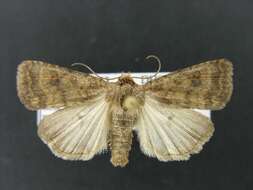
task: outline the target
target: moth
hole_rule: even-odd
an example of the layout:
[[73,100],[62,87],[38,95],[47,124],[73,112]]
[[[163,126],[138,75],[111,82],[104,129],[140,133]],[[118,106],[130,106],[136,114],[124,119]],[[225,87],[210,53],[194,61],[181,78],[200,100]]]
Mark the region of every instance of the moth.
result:
[[177,70],[164,76],[153,79],[142,85],[136,84],[130,74],[123,73],[114,83],[100,77],[39,61],[31,60],[24,61],[18,66],[17,77],[17,90],[19,98],[26,108],[30,110],[35,110],[51,108],[55,108],[59,110],[45,117],[40,123],[38,129],[38,135],[57,157],[68,160],[91,160],[96,154],[111,150],[111,163],[115,166],[123,167],[127,164],[134,131],[137,134],[141,150],[145,155],[156,158],[161,161],[188,160],[191,154],[199,153],[203,146],[210,138],[214,131],[213,122],[208,118],[192,109],[202,109],[219,110],[225,107],[231,97],[233,86],[232,78],[233,72],[232,63],[225,58],[201,63],[187,68]]

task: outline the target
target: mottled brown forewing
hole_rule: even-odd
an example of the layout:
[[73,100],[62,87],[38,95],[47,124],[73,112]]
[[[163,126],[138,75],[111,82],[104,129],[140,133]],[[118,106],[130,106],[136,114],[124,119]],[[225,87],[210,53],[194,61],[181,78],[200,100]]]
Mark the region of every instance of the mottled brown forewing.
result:
[[144,86],[147,94],[148,94],[163,102],[175,107],[190,108],[208,109],[215,110],[222,109],[230,99],[232,93],[233,87],[232,80],[233,70],[232,63],[226,59],[215,60],[206,62],[173,72],[172,73],[151,81]]
[[41,109],[46,108],[56,108],[75,105],[84,103],[85,101],[93,98],[105,91],[106,86],[106,82],[99,78],[91,76],[91,75],[75,71],[55,65],[50,64],[39,61],[24,61],[18,66],[17,81],[17,85],[18,95],[21,101],[28,109],[33,110]]

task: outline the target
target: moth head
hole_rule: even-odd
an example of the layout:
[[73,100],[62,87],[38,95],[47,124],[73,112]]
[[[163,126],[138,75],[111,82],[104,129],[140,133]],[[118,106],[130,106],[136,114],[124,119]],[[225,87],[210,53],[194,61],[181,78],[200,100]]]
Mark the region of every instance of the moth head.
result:
[[131,85],[132,86],[136,85],[136,84],[130,74],[126,73],[124,73],[119,77],[118,81],[121,86],[127,84]]

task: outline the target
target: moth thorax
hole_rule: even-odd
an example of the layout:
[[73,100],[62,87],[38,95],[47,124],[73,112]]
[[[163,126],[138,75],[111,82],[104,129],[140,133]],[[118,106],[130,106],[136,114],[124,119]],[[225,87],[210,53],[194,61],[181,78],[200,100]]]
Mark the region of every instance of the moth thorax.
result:
[[112,113],[112,127],[110,133],[111,131],[111,144],[110,142],[111,150],[111,163],[115,166],[117,166],[124,167],[128,162],[129,151],[131,150],[132,140],[133,135],[132,132],[133,127],[134,123],[136,120],[136,115],[128,113],[124,111],[120,111],[116,112],[116,111]]
[[135,110],[139,108],[141,104],[139,100],[134,96],[129,95],[129,96],[124,97],[122,104],[123,109],[131,111]]

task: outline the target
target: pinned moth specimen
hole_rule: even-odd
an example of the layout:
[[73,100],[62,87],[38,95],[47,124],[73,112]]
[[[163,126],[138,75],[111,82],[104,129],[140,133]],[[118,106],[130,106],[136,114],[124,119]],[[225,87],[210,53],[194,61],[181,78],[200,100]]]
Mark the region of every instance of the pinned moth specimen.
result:
[[30,110],[35,110],[51,108],[57,108],[57,111],[45,117],[40,123],[38,129],[38,135],[48,146],[55,155],[67,160],[88,160],[101,153],[109,149],[111,153],[111,164],[123,167],[127,164],[133,136],[133,131],[137,133],[138,138],[142,152],[147,156],[154,157],[161,161],[188,160],[191,154],[198,153],[213,134],[214,130],[213,124],[209,118],[193,110],[200,109],[221,110],[230,99],[233,87],[232,80],[233,70],[232,63],[226,59],[217,60],[209,61],[186,68],[178,70],[166,75],[150,80],[142,85],[136,84],[130,74],[123,74],[113,83],[97,75],[87,74],[44,62],[31,60],[24,61],[18,66],[17,79],[17,89],[19,98],[26,108]]

